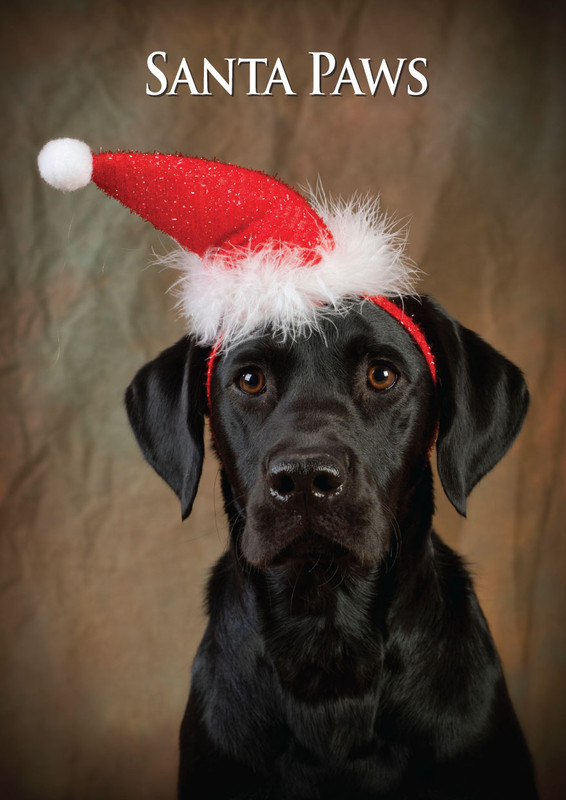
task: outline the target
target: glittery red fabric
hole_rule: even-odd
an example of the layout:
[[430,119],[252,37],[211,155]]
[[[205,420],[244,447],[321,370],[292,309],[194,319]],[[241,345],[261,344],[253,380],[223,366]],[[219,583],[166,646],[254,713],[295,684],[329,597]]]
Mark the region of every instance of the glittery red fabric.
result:
[[412,318],[408,315],[398,306],[390,300],[382,296],[366,298],[382,308],[395,318],[404,327],[414,340],[423,354],[429,368],[435,386],[437,380],[434,356],[428,343],[422,331]]
[[219,248],[228,254],[236,247],[254,248],[270,243],[279,243],[302,249],[305,263],[316,263],[319,259],[313,252],[321,242],[332,242],[332,237],[325,224],[303,197],[280,181],[260,172],[205,159],[170,155],[121,152],[93,154],[93,179],[98,187],[172,237],[183,246],[201,256],[210,248]]
[[[390,300],[382,296],[376,296],[367,298],[394,317],[405,329],[410,334],[422,353],[428,366],[435,388],[437,384],[437,377],[436,366],[434,356],[423,332],[414,320],[398,306]],[[427,458],[430,459],[438,436],[439,422],[437,421],[427,449]]]
[[210,421],[211,417],[211,410],[212,406],[211,399],[211,384],[213,371],[217,356],[221,346],[222,340],[220,336],[216,343],[212,349],[208,358],[206,378],[206,386],[207,406],[209,417],[209,425],[212,437],[220,455],[220,453],[212,425]]

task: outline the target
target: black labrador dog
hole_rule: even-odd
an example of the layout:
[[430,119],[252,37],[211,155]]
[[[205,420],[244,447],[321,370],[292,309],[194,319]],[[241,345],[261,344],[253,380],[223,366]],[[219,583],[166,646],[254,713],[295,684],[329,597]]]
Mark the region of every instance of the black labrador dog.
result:
[[181,731],[180,797],[287,800],[387,798],[393,800],[515,800],[537,797],[531,760],[508,695],[500,661],[464,564],[432,529],[433,493],[429,452],[436,435],[438,471],[447,496],[462,515],[470,490],[505,454],[520,429],[529,399],[520,371],[474,333],[461,326],[429,298],[404,298],[404,308],[423,330],[435,356],[438,375],[436,388],[422,353],[406,330],[390,314],[369,302],[353,302],[347,313],[324,321],[320,333],[283,343],[266,334],[243,342],[215,359],[208,406],[205,388],[209,352],[186,337],[140,370],[125,395],[129,417],[144,456],[181,498],[183,518],[190,513],[202,469],[204,416],[208,413],[222,469],[222,485],[230,532],[230,548],[213,569],[208,586],[208,626],[194,663],[190,696]]

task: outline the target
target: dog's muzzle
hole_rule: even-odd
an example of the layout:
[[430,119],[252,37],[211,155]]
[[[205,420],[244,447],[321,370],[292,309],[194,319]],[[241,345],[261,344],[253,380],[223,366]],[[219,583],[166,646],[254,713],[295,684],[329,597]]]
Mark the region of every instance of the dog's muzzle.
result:
[[247,504],[246,519],[242,540],[243,555],[255,566],[264,566],[289,560],[334,560],[353,559],[361,562],[378,555],[380,538],[379,521],[384,518],[375,493],[362,477],[363,472],[355,456],[347,446],[324,445],[307,449],[294,447],[272,450],[265,459]]

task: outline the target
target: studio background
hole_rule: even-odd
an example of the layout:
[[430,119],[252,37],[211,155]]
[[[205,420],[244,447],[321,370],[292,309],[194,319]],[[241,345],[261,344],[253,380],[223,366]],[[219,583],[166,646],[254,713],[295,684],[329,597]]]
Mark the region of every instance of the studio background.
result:
[[[205,623],[201,599],[208,570],[227,542],[215,462],[209,454],[193,516],[181,525],[178,500],[143,460],[127,423],[122,394],[137,369],[184,333],[167,290],[175,276],[149,265],[153,251],[166,252],[169,239],[91,186],[72,196],[58,193],[40,181],[34,161],[44,141],[64,135],[84,139],[95,149],[157,150],[212,157],[276,174],[293,186],[321,180],[330,194],[381,193],[382,207],[410,224],[408,253],[426,273],[421,287],[523,369],[533,397],[526,425],[508,457],[473,491],[464,521],[437,490],[437,531],[471,563],[477,590],[504,663],[510,691],[535,757],[543,800],[564,798],[565,649],[564,360],[564,164],[563,13],[550,11],[554,3],[437,1],[400,3],[339,0],[320,2],[132,2],[28,2],[2,6],[2,267],[0,271],[0,689],[0,796],[15,800],[142,800],[174,798],[178,731],[188,692],[190,665]],[[233,98],[213,83],[213,97],[192,97],[184,86],[177,97],[147,97],[147,57],[154,49],[167,51],[170,77],[185,55],[199,84],[204,56],[223,73],[227,57],[281,57],[297,97],[287,96],[275,85],[272,97],[247,97],[245,73],[237,70]],[[376,96],[357,97],[346,86],[341,97],[310,97],[311,50],[331,51],[340,66],[345,58],[428,59],[426,96],[409,97],[404,80],[395,99],[383,85]]]

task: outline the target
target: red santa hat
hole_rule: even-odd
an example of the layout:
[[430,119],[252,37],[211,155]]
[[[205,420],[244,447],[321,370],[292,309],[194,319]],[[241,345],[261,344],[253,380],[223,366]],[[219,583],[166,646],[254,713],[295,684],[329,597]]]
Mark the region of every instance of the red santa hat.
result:
[[317,328],[323,315],[345,309],[350,299],[369,298],[393,314],[409,331],[424,354],[434,378],[434,364],[426,342],[410,318],[387,299],[413,293],[417,272],[404,255],[404,238],[379,211],[378,201],[356,198],[349,202],[332,202],[320,192],[308,200],[279,180],[260,172],[205,159],[155,153],[109,152],[93,153],[84,142],[68,138],[49,141],[37,157],[40,174],[49,184],[63,191],[73,191],[91,182],[176,240],[179,247],[161,260],[181,272],[174,289],[191,331],[201,344],[227,346],[268,328],[275,336],[294,337]]

